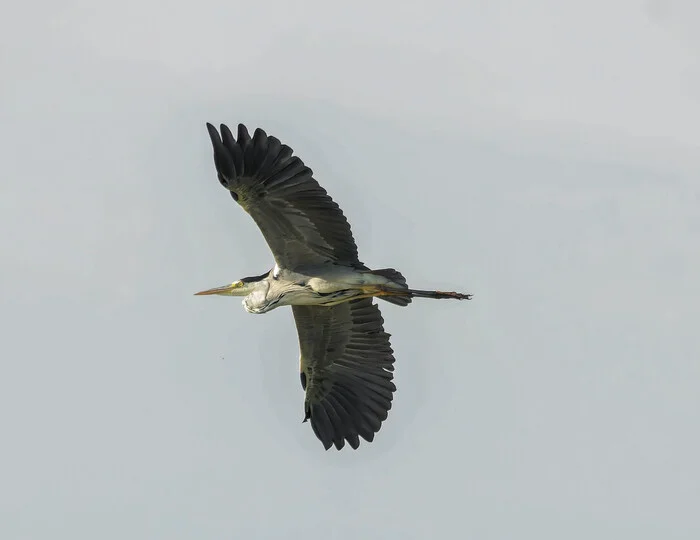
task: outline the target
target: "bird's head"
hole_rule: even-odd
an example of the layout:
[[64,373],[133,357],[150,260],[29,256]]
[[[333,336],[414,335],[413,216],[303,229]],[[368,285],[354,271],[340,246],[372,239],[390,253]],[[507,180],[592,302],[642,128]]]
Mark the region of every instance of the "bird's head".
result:
[[230,284],[217,287],[195,293],[195,295],[210,295],[233,296],[247,296],[255,290],[257,285],[266,278],[269,276],[269,271],[259,276],[256,276],[243,278]]

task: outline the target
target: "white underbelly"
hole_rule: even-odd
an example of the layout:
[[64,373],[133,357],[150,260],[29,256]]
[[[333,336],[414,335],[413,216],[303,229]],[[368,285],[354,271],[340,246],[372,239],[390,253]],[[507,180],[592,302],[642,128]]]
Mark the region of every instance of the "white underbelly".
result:
[[388,285],[392,282],[383,276],[356,273],[356,274],[345,276],[337,281],[333,281],[318,277],[312,277],[307,280],[307,286],[317,293],[326,294],[349,289],[355,289],[359,290],[366,286],[377,285]]
[[340,291],[348,288],[348,284],[342,284],[335,282],[328,281],[322,278],[315,278],[311,278],[307,281],[307,285],[314,292],[322,294],[328,294]]

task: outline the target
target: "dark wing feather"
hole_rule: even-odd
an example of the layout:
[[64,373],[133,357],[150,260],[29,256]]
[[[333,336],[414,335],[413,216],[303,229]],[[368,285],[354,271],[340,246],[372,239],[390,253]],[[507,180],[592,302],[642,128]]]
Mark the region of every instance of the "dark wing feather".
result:
[[312,172],[293,152],[290,148],[260,129],[256,129],[252,138],[244,125],[239,124],[236,140],[227,125],[221,125],[221,137],[215,127],[206,123],[213,146],[215,163],[220,183],[230,191],[232,196],[251,216],[259,227],[280,267],[291,269],[330,262],[356,267],[362,267],[349,224],[339,207],[313,177]]
[[381,313],[370,297],[342,303],[331,307],[309,306],[292,306],[300,342],[300,365],[302,386],[305,390],[305,420],[310,420],[313,431],[327,450],[333,445],[340,450],[347,441],[354,450],[359,447],[359,437],[371,442],[390,411],[395,386],[393,380],[394,359],[388,333],[384,332]]

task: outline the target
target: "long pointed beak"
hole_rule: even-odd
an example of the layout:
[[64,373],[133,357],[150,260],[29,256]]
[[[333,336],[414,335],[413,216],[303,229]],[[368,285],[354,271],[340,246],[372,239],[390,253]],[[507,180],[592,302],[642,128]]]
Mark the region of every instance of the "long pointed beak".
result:
[[195,295],[230,295],[232,291],[240,287],[240,282],[235,282],[235,283],[213,288],[195,293]]

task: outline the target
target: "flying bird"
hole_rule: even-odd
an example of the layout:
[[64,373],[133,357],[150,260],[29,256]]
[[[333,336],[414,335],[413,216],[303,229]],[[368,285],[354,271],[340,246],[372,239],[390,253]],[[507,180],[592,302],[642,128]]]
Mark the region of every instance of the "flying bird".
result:
[[334,445],[339,451],[347,442],[354,450],[359,447],[360,437],[370,443],[388,415],[396,388],[393,382],[394,356],[379,308],[373,301],[375,297],[398,306],[407,306],[413,298],[470,299],[470,294],[410,289],[403,274],[392,268],[372,270],[359,260],[357,247],[348,222],[340,208],[314,178],[312,172],[290,148],[261,129],[255,129],[252,139],[245,125],[239,124],[236,138],[224,123],[219,130],[207,122],[219,183],[229,191],[231,196],[255,221],[271,250],[275,263],[271,270],[256,276],[243,278],[230,284],[195,293],[199,295],[239,296],[247,313],[262,314],[281,306],[291,306],[299,338],[300,356],[299,364],[301,385],[305,393],[303,422],[309,421],[315,434],[327,450]]

